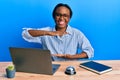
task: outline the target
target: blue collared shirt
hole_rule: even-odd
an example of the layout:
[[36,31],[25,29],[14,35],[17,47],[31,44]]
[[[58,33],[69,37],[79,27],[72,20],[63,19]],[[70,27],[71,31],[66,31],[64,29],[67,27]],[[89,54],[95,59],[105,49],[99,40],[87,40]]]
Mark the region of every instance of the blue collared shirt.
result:
[[[33,37],[29,34],[28,30],[32,29],[33,28],[28,28],[24,29],[24,31],[22,33],[23,38],[27,41],[29,42],[33,42],[42,44],[44,50],[45,49],[50,50],[51,54],[72,54],[70,55],[80,54],[76,52],[78,51],[76,50],[80,49],[82,51],[86,52],[88,56],[88,58],[89,58],[93,57],[94,53],[94,51],[89,41],[81,31],[77,29],[73,28],[68,25],[67,30],[66,28],[66,32],[69,34],[66,34],[60,37],[61,36],[49,36],[47,35],[43,36]],[[47,27],[43,28],[36,29],[39,30],[54,31],[56,31],[55,28]],[[56,61],[60,61],[69,60],[69,59],[54,57],[51,58]]]

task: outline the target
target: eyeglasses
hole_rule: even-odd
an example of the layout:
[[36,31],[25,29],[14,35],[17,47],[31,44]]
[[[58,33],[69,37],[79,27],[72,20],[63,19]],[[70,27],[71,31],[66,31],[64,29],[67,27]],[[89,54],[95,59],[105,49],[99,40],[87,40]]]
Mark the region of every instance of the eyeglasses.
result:
[[63,16],[65,18],[69,18],[70,16],[70,15],[57,13],[54,15],[57,17],[62,17]]

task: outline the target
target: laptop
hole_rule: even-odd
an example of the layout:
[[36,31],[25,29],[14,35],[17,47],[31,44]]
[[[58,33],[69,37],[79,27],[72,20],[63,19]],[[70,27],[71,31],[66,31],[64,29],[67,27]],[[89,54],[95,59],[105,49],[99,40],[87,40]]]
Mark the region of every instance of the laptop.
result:
[[9,48],[12,60],[14,65],[15,65],[17,73],[18,72],[24,72],[33,73],[42,74],[53,75],[59,67],[61,65],[59,64],[52,64],[52,62],[51,55],[49,50],[45,50],[34,48],[21,48],[15,47],[11,47]]

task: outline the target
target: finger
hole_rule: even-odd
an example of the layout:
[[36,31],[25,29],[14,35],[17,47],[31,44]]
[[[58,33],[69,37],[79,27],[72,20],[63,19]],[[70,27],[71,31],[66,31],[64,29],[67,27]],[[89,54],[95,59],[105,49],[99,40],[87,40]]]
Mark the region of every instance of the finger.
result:
[[50,54],[53,56],[57,56],[57,54]]

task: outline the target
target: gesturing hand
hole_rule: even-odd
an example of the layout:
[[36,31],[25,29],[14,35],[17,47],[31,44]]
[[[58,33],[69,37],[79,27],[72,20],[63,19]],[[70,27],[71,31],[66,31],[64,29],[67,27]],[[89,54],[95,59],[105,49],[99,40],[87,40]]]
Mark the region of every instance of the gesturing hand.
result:
[[54,56],[64,58],[72,59],[72,55],[68,54],[52,54],[52,56]]

